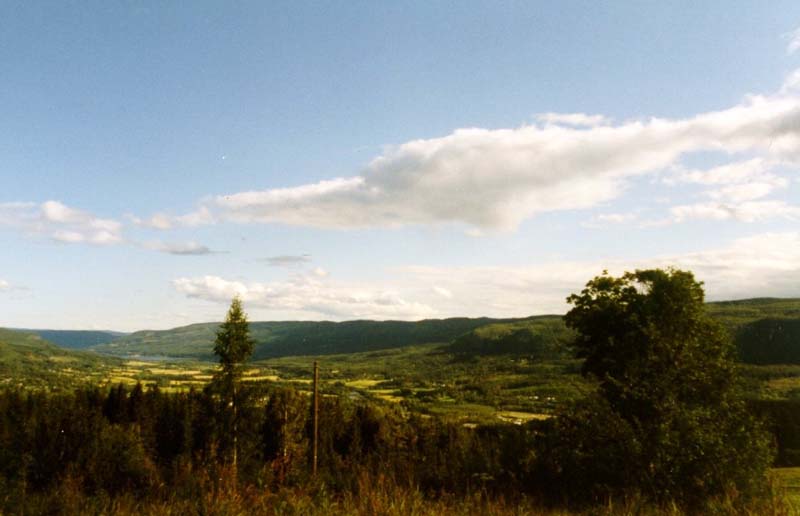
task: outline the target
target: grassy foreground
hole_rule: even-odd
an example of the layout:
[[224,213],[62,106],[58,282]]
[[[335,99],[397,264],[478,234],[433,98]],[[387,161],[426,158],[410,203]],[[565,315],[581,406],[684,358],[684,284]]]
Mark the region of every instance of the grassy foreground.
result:
[[[112,514],[124,516],[143,515],[203,515],[214,516],[243,515],[374,515],[397,516],[455,516],[459,515],[504,516],[538,515],[547,516],[617,516],[621,515],[656,516],[676,516],[686,514],[676,506],[654,506],[635,496],[622,500],[611,500],[588,509],[571,509],[547,507],[530,498],[509,499],[478,492],[467,496],[442,493],[430,495],[413,488],[403,487],[381,475],[374,477],[363,475],[353,490],[335,493],[322,484],[272,491],[253,487],[237,490],[223,483],[189,498],[172,493],[163,493],[161,497],[143,500],[131,494],[114,497],[102,496],[85,497],[67,481],[55,492],[26,499],[15,514]],[[770,493],[760,500],[743,503],[733,497],[726,497],[713,501],[708,507],[708,513],[722,515],[789,516],[800,514],[800,468],[773,469],[773,476],[776,480]]]

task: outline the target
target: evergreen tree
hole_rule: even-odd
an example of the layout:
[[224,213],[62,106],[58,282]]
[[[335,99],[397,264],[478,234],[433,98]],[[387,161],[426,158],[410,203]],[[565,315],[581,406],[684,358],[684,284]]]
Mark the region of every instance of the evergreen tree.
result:
[[225,426],[229,430],[231,439],[231,463],[234,473],[237,467],[239,406],[243,401],[238,384],[242,374],[244,364],[249,358],[253,351],[254,342],[249,335],[249,326],[245,312],[243,311],[241,299],[237,296],[233,298],[225,320],[217,331],[214,349],[214,353],[219,357],[220,369],[215,373],[213,382],[219,393],[223,402],[223,414],[225,414]]

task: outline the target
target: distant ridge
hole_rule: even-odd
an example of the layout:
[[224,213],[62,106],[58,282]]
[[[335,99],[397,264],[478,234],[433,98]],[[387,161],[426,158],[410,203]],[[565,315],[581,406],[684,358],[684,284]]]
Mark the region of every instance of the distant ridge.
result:
[[[500,319],[484,317],[474,318],[431,319],[413,322],[360,320],[340,322],[318,321],[297,321],[251,322],[251,333],[256,342],[254,360],[281,357],[355,353],[431,343],[453,344],[442,351],[463,354],[522,354],[548,356],[564,355],[569,334],[558,315]],[[741,360],[747,363],[771,364],[800,362],[800,298],[754,298],[706,303],[708,312],[725,326],[735,343]],[[213,343],[218,322],[196,324],[159,331],[148,330],[127,334],[105,331],[28,330],[63,347],[92,350],[106,355],[127,357],[148,356],[213,360]]]
[[84,349],[94,346],[111,342],[120,337],[127,335],[127,333],[102,330],[62,330],[40,329],[16,329],[14,330],[35,334],[52,343],[60,347],[70,349]]
[[[339,322],[284,321],[280,322],[250,322],[251,334],[256,343],[253,359],[260,359],[299,355],[320,355],[372,351],[428,343],[447,343],[459,336],[481,326],[494,323],[522,321],[526,319],[495,319],[483,317],[470,318],[431,319],[413,322],[401,321],[380,321],[362,320]],[[91,348],[100,353],[122,356],[141,355],[186,358],[213,359],[213,343],[219,323],[201,323],[162,331],[140,331]]]

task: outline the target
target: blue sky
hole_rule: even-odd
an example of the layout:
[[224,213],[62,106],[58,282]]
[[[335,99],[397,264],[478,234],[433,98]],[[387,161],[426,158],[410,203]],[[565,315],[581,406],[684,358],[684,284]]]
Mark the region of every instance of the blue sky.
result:
[[514,316],[565,311],[564,298],[600,271],[672,265],[695,270],[713,300],[767,295],[800,297],[800,183],[800,5],[795,2],[473,2],[337,3],[195,2],[186,5],[139,2],[3,2],[0,12],[0,326],[139,330],[221,319],[232,295],[241,294],[252,319],[413,319],[462,315]]

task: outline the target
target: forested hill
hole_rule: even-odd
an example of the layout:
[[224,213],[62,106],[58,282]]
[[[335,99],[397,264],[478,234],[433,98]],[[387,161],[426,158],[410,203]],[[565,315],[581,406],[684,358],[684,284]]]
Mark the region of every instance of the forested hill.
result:
[[800,319],[800,299],[792,298],[755,298],[750,299],[727,301],[720,301],[707,303],[707,307],[710,314],[719,320],[730,330],[734,331],[743,325],[764,318]]
[[91,353],[64,349],[34,333],[16,330],[0,328],[0,385],[25,380],[26,386],[31,387],[33,383],[52,386],[62,383],[67,377],[74,376],[78,377],[85,376],[85,372],[91,371],[101,364],[113,363],[113,359],[108,359]]
[[126,333],[109,331],[85,330],[61,330],[39,329],[17,329],[19,331],[36,334],[42,338],[63,348],[76,349],[84,349],[93,346],[110,342],[127,334]]
[[[378,321],[316,322],[300,321],[278,322],[254,322],[250,323],[251,335],[256,342],[253,359],[300,355],[319,355],[370,351],[428,343],[446,343],[476,328],[494,323],[513,323],[524,319],[452,318],[448,319],[433,319],[414,322],[398,321]],[[213,343],[219,323],[202,323],[163,331],[141,331],[120,338],[110,343],[94,346],[92,350],[113,355],[139,355],[200,358],[209,359],[213,357]]]
[[[706,305],[709,313],[724,325],[734,342],[741,362],[753,364],[800,364],[800,299],[757,298],[737,301],[711,302]],[[508,354],[522,355],[542,359],[569,356],[568,344],[574,334],[564,325],[561,316],[542,316],[511,323],[495,323],[480,327],[455,339],[446,349],[451,353],[481,355]]]
[[[458,318],[412,322],[390,321],[307,322],[251,322],[251,333],[256,342],[254,359],[299,355],[319,355],[371,351],[427,343],[449,344],[445,351],[458,354],[521,354],[545,359],[567,355],[566,344],[571,337],[560,316],[552,315],[516,319]],[[735,342],[742,361],[759,364],[800,363],[800,299],[754,299],[707,303],[708,312],[725,326]],[[203,323],[162,331],[140,331],[91,348],[99,352],[121,356],[142,355],[213,359],[213,343],[218,323]]]
[[567,345],[574,336],[573,332],[566,327],[561,316],[549,315],[536,317],[514,322],[497,322],[479,327],[458,337],[444,349],[449,352],[460,355],[523,355],[531,358],[547,360],[571,356]]

